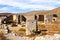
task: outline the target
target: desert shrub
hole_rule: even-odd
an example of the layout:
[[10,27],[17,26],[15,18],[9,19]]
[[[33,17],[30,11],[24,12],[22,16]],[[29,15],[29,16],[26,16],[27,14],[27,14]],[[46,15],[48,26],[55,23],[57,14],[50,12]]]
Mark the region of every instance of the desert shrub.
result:
[[22,28],[20,28],[19,31],[26,31],[26,29]]
[[45,28],[45,25],[39,25],[43,28]]
[[40,35],[46,35],[48,33],[44,32],[41,32]]
[[34,29],[30,31],[32,33],[30,34],[35,34],[36,30]]
[[35,31],[36,30],[32,30],[33,34]]

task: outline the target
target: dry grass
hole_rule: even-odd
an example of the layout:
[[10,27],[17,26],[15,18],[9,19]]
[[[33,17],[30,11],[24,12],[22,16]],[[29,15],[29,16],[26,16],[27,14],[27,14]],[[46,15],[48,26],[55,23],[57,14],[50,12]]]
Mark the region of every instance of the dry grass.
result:
[[6,38],[3,34],[4,33],[0,33],[0,40],[9,40],[7,39]]
[[41,30],[48,30],[47,33],[47,34],[51,34],[49,35],[54,34],[60,34],[60,24],[55,22],[56,23],[49,23],[43,26],[42,27],[40,23],[38,26],[38,29]]
[[[26,33],[26,30],[25,29],[27,28],[19,26],[15,27],[8,26],[10,30],[11,30],[16,33],[20,35],[24,35],[25,37]],[[20,31],[20,29],[21,29],[21,30]]]

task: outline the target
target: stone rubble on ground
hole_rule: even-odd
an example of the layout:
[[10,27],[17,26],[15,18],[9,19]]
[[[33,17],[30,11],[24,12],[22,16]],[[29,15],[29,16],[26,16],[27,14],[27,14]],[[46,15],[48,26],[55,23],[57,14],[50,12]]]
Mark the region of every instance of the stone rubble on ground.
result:
[[34,38],[35,37],[30,38],[28,37],[17,35],[7,34],[9,35],[5,35],[5,37],[7,37],[7,39],[14,40],[60,40],[60,34],[49,35],[41,36],[37,36]]
[[52,35],[48,35],[37,37],[36,36],[35,40],[59,40],[60,38],[60,34],[56,34]]
[[14,33],[10,33],[6,35],[4,35],[7,39],[12,40],[30,40],[30,38],[28,37],[17,35]]

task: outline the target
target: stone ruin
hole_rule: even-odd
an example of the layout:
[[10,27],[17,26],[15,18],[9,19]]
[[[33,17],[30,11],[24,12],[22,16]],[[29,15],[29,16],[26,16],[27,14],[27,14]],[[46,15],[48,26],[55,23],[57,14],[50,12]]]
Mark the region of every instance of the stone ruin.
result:
[[30,35],[32,30],[36,30],[36,20],[27,20],[26,23],[26,35]]

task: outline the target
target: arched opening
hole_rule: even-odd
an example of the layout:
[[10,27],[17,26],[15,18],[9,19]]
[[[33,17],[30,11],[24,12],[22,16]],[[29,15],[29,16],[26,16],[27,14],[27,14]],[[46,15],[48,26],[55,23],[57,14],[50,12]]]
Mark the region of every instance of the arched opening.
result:
[[38,21],[44,21],[44,15],[39,15]]
[[53,14],[53,17],[58,17],[57,14]]
[[22,21],[26,22],[26,18],[22,15]]
[[57,22],[57,16],[58,18],[57,14],[53,14],[52,22]]

